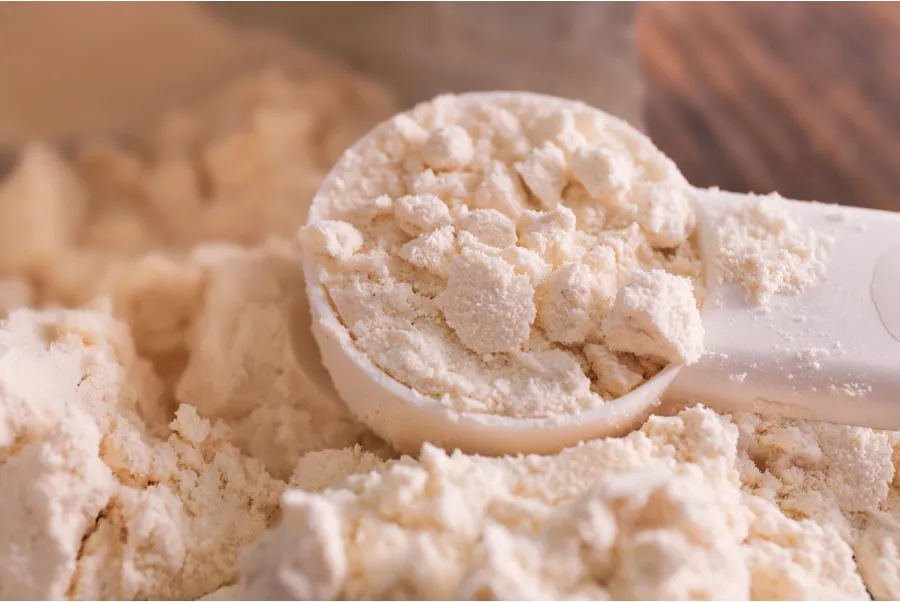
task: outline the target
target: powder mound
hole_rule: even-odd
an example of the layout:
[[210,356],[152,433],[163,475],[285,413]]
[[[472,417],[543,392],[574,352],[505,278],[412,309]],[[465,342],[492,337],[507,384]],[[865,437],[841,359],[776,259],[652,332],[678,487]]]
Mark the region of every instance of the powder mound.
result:
[[[108,297],[114,315],[128,324],[137,355],[149,359],[165,390],[141,413],[147,427],[155,436],[167,436],[174,409],[182,402],[193,405],[204,417],[229,422],[235,446],[261,460],[274,477],[289,479],[298,458],[310,450],[353,445],[370,436],[347,416],[322,366],[309,332],[299,251],[274,235],[293,233],[305,220],[308,204],[326,170],[344,147],[391,111],[389,98],[380,88],[311,57],[243,76],[196,106],[169,111],[150,133],[126,147],[97,139],[75,150],[75,159],[67,163],[54,149],[39,144],[26,148],[17,167],[0,184],[0,318],[24,306],[85,307],[97,298]],[[352,224],[320,234],[332,252],[349,256],[355,252]]]
[[[347,341],[388,375],[456,412],[554,419],[600,406],[652,377],[667,363],[691,363],[702,353],[694,287],[699,289],[703,271],[692,240],[696,222],[689,187],[677,169],[649,140],[614,118],[577,102],[534,97],[446,96],[424,103],[378,127],[342,157],[311,208],[310,222],[301,234],[305,251],[316,271],[314,286],[323,285],[340,322],[353,335]],[[607,344],[607,319],[614,325],[627,310],[613,308],[616,297],[637,270],[658,270],[683,284],[660,287],[654,307],[631,308],[655,328],[652,344],[624,344],[620,327],[611,328],[614,343]],[[321,233],[341,230],[343,239],[326,240]],[[591,344],[593,361],[586,356]]]
[[786,517],[774,501],[746,494],[739,475],[745,458],[739,444],[738,430],[729,420],[703,408],[692,408],[670,418],[653,417],[642,429],[623,438],[593,441],[555,455],[494,458],[453,454],[426,445],[417,461],[406,456],[320,493],[290,491],[283,497],[284,515],[281,524],[261,538],[241,561],[241,596],[257,599],[317,597],[325,599],[729,599],[800,597],[805,592],[833,598],[864,599],[866,591],[854,566],[852,550],[832,527]]
[[[82,537],[88,533],[114,491],[115,481],[109,469],[99,457],[100,434],[95,423],[82,413],[71,411],[62,415],[59,423],[48,429],[46,438],[22,445],[17,452],[0,464],[0,478],[5,486],[0,505],[4,518],[0,526],[0,559],[4,560],[0,573],[0,596],[4,599],[60,599],[65,596],[78,562]],[[19,434],[7,432],[5,438],[15,437]],[[4,444],[2,450],[9,454],[9,448]],[[3,426],[8,429],[10,425],[8,419]]]
[[[174,110],[155,131],[125,148],[100,140],[79,148],[71,164],[46,145],[30,145],[0,191],[0,599],[238,599],[246,597],[525,599],[899,599],[900,589],[900,435],[859,428],[690,409],[672,418],[654,417],[629,437],[591,442],[549,457],[483,458],[425,448],[420,457],[384,462],[392,451],[351,420],[335,393],[311,337],[297,245],[269,235],[294,235],[324,174],[341,151],[393,108],[380,88],[309,58],[292,68],[274,68],[246,77],[191,110]],[[378,138],[378,169],[357,164],[327,218],[349,224],[322,238],[332,300],[352,335],[390,375],[466,411],[550,417],[591,408],[599,399],[625,394],[661,367],[660,361],[611,351],[601,331],[617,294],[637,270],[661,269],[702,282],[701,268],[690,241],[694,220],[678,170],[654,148],[586,109],[481,106],[474,118],[446,99],[391,119],[389,134]],[[446,290],[450,267],[464,249],[506,262],[533,287],[536,315],[520,353],[475,353],[465,347],[432,300]],[[735,217],[722,234],[734,278],[761,300],[815,284],[824,237],[778,214],[777,199]],[[27,307],[87,305],[102,295],[89,311],[35,311]],[[279,504],[286,479],[294,490]]]
[[230,426],[234,443],[246,453],[262,461],[273,476],[285,480],[290,477],[299,458],[308,451],[351,446],[371,438],[361,426],[351,420],[323,368],[309,329],[309,312],[303,289],[303,275],[299,249],[290,243],[274,239],[258,249],[199,247],[188,264],[201,264],[204,281],[198,310],[185,341],[188,359],[174,391],[176,401],[193,405],[206,418],[225,420]]
[[258,461],[242,455],[231,443],[229,428],[201,418],[190,405],[179,408],[167,439],[153,436],[141,417],[142,410],[155,404],[162,388],[146,362],[137,357],[126,328],[101,312],[16,310],[0,326],[0,477],[8,493],[0,504],[7,506],[0,547],[0,590],[5,598],[64,598],[113,599],[198,597],[235,578],[236,550],[260,534],[277,507],[283,484],[271,478]]
[[74,150],[75,158],[67,162],[52,148],[38,143],[24,148],[17,166],[0,184],[0,284],[12,280],[28,288],[28,296],[0,285],[0,314],[23,305],[80,307],[105,294],[113,298],[115,314],[131,325],[139,352],[152,360],[169,385],[184,358],[185,328],[197,307],[201,275],[183,268],[184,256],[195,244],[229,242],[253,247],[273,235],[292,235],[305,221],[308,204],[328,169],[345,147],[393,110],[388,94],[370,82],[302,53],[275,66],[243,75],[193,107],[172,109],[145,135],[125,146],[101,139],[89,140]]
[[[758,537],[751,560],[757,571],[766,578],[752,591],[755,599],[833,598],[839,590],[845,599],[867,599],[870,591],[875,600],[894,599],[900,591],[896,577],[900,560],[891,539],[896,537],[900,507],[894,458],[900,458],[898,433],[877,432],[870,429],[800,420],[742,414],[734,416],[741,433],[741,455],[739,467],[745,491],[752,495],[753,511],[762,518],[757,527]],[[798,568],[816,565],[831,575],[830,581],[839,581],[840,589],[829,590],[830,585],[805,578]],[[781,512],[767,506],[766,501],[776,502]],[[789,550],[777,550],[787,542],[791,542]]]
[[832,241],[829,237],[811,228],[801,226],[789,214],[783,200],[775,194],[759,199],[727,217],[717,231],[718,262],[726,282],[740,285],[750,299],[764,303],[779,294],[797,294],[819,282],[825,273],[825,256]]
[[[392,110],[389,96],[379,87],[301,52],[296,59],[242,77],[194,107],[170,111],[151,132],[122,146],[104,140],[88,141],[68,160],[41,143],[26,147],[13,171],[0,184],[0,321],[0,401],[0,480],[8,494],[0,498],[5,519],[0,527],[0,599],[191,599],[229,594],[239,550],[263,531],[277,514],[280,493],[304,457],[296,484],[322,488],[346,474],[370,469],[392,451],[351,419],[333,389],[310,334],[299,248],[274,235],[293,234],[305,219],[308,203],[328,168],[346,146]],[[324,234],[336,254],[355,254],[352,225]],[[83,311],[33,311],[25,307],[90,307]],[[344,458],[344,448],[359,450],[360,462]],[[368,210],[377,215],[384,207],[377,201]]]

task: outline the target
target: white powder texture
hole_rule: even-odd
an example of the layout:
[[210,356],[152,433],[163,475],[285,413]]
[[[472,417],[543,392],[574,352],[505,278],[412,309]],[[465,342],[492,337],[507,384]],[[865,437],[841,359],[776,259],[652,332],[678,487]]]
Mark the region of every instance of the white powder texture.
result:
[[556,207],[560,202],[562,193],[566,183],[567,164],[564,152],[554,145],[548,142],[531,150],[522,161],[514,166],[521,176],[528,189],[532,192],[544,209],[550,210]]
[[628,393],[644,381],[643,377],[638,371],[634,370],[618,359],[615,355],[602,345],[588,344],[584,349],[586,357],[601,386],[614,395],[620,396]]
[[[364,440],[376,444],[369,434],[349,417],[323,368],[309,330],[309,311],[303,291],[302,267],[299,251],[292,243],[274,239],[259,249],[207,249],[217,252],[221,259],[209,252],[204,259],[208,266],[202,307],[193,323],[187,345],[189,360],[174,392],[178,402],[193,404],[204,416],[225,420],[232,427],[234,443],[247,453],[263,462],[273,476],[286,480],[292,473],[297,460],[308,451],[351,446]],[[194,255],[195,260],[205,251],[202,246]]]
[[861,428],[790,419],[766,418],[753,415],[736,415],[735,419],[740,429],[744,458],[741,469],[745,490],[760,498],[775,501],[782,511],[782,515],[772,512],[766,524],[766,540],[795,539],[798,549],[791,558],[774,556],[767,547],[760,545],[755,561],[768,576],[766,588],[753,592],[756,598],[833,598],[835,594],[820,584],[809,582],[795,574],[795,564],[809,565],[814,561],[799,549],[831,549],[833,555],[825,567],[834,574],[851,574],[861,582],[852,598],[867,599],[864,588],[877,600],[895,599],[900,593],[900,557],[896,543],[900,530],[900,473],[896,470],[900,453],[900,434]]
[[168,375],[183,367],[186,327],[196,312],[202,291],[199,271],[185,266],[184,256],[193,246],[205,242],[230,242],[252,247],[272,235],[291,235],[305,220],[309,201],[325,173],[344,147],[392,111],[389,97],[377,86],[304,54],[299,58],[241,77],[196,106],[170,111],[147,135],[121,143],[101,138],[84,142],[75,151],[71,165],[49,147],[38,143],[25,148],[17,166],[0,186],[0,281],[15,279],[30,287],[33,306],[84,306],[100,294],[112,296],[116,315],[130,323],[140,353],[150,358],[166,383],[175,381]]
[[[507,98],[475,100],[445,95],[385,123],[342,157],[311,210],[312,222],[302,233],[304,245],[340,319],[361,351],[388,375],[458,412],[496,414],[524,418],[556,418],[597,407],[651,377],[667,363],[691,363],[702,353],[702,330],[692,283],[699,285],[703,273],[692,239],[696,222],[688,185],[673,164],[646,139],[611,117],[576,102]],[[584,345],[604,345],[606,337],[622,342],[626,328],[615,315],[614,300],[635,271],[644,269],[667,274],[651,307],[632,308],[655,327],[653,345],[606,344],[607,353],[644,356],[588,362]],[[631,361],[625,372],[619,365]]]
[[[0,595],[5,599],[21,599],[36,598],[61,599],[65,596],[79,559],[81,541],[107,503],[114,490],[115,482],[109,468],[99,458],[100,433],[95,423],[82,413],[62,413],[60,422],[48,430],[46,438],[21,445],[17,453],[3,462],[0,472],[5,491],[0,499],[0,509],[4,518],[0,526],[0,557],[4,562],[0,574]],[[19,433],[9,431],[9,422],[4,424],[4,443]],[[11,453],[4,444],[4,455]]]
[[[708,598],[745,596],[749,580],[740,545],[749,528],[734,470],[723,454],[735,456],[736,429],[707,410],[696,409],[677,418],[656,419],[626,438],[595,441],[551,457],[487,458],[447,453],[426,444],[418,461],[405,457],[367,475],[350,477],[343,486],[317,494],[295,491],[285,494],[283,523],[263,538],[246,560],[242,574],[243,595],[252,598],[322,598],[505,599]],[[688,434],[697,437],[697,444],[670,445]],[[374,549],[364,545],[366,541],[378,542]]]
[[642,271],[637,269],[626,285],[619,290],[609,316],[603,324],[607,348],[615,352],[626,352],[639,356],[659,358],[671,362],[689,364],[698,361],[703,351],[703,328],[690,281],[685,278],[675,276],[661,270]]
[[717,232],[718,262],[726,282],[740,285],[750,299],[764,304],[777,294],[797,294],[819,282],[824,275],[825,267],[824,259],[832,240],[829,236],[797,223],[788,213],[783,200],[775,194],[758,199],[727,217]]
[[853,547],[859,570],[868,590],[876,600],[891,600],[900,597],[900,528],[900,496],[893,487],[890,496],[879,512],[867,513],[862,521],[862,527],[853,539]]
[[531,325],[535,318],[534,289],[527,276],[515,274],[513,267],[502,259],[471,249],[465,249],[451,264],[448,274],[447,287],[435,300],[447,323],[456,333],[467,348],[478,353],[516,352],[529,337]]
[[516,223],[498,211],[490,209],[475,209],[460,219],[458,225],[461,231],[470,233],[481,243],[496,248],[505,249],[513,246],[517,243]]
[[349,223],[338,221],[328,221],[314,224],[306,230],[306,235],[316,247],[324,249],[327,254],[338,259],[347,260],[363,245],[363,238],[360,232]]
[[434,274],[445,278],[449,276],[450,264],[458,252],[454,228],[448,225],[419,236],[402,246],[398,252],[399,256],[414,266],[422,268]]
[[[281,238],[299,227],[321,178],[342,149],[392,109],[380,88],[312,60],[244,78],[203,105],[170,114],[155,132],[124,147],[103,140],[81,147],[72,163],[38,142],[24,151],[18,167],[0,185],[0,599],[238,599],[242,597],[525,599],[900,599],[900,433],[688,408],[672,418],[654,417],[628,437],[589,442],[552,456],[486,458],[425,448],[419,456],[386,461],[393,452],[347,417],[311,340],[298,244]],[[448,98],[394,119],[378,143],[377,170],[358,161],[325,218],[348,223],[320,241],[335,252],[319,260],[344,323],[387,372],[436,398],[452,390],[455,406],[471,411],[537,416],[580,411],[636,387],[663,362],[612,351],[601,330],[618,294],[638,270],[660,270],[702,282],[678,170],[651,146],[587,109],[538,111],[518,106],[480,106],[474,119]],[[532,286],[535,316],[519,353],[475,353],[462,345],[436,305],[462,252],[508,263],[498,281]],[[768,211],[767,200],[728,223],[722,247],[734,249],[731,276],[759,299],[814,284],[825,238]],[[428,195],[437,214],[410,211],[410,223],[397,220],[398,199]],[[46,306],[86,307],[80,310],[27,309]]]
[[229,428],[202,419],[190,405],[179,408],[168,439],[150,436],[140,416],[141,408],[154,401],[162,388],[145,361],[136,357],[126,327],[98,311],[61,311],[41,313],[17,309],[0,328],[0,387],[3,402],[0,417],[0,479],[4,484],[4,517],[0,549],[0,594],[5,598],[39,599],[68,597],[93,599],[199,597],[235,577],[236,550],[260,533],[277,507],[283,484],[271,478],[258,461],[246,457],[230,444]]
[[622,153],[600,146],[580,146],[572,157],[571,168],[574,175],[584,187],[590,197],[600,200],[611,207],[619,207],[622,200],[622,192],[630,189],[634,175],[634,165]]
[[359,445],[342,449],[330,449],[326,451],[318,451],[306,453],[297,463],[290,481],[290,486],[307,491],[321,491],[337,485],[346,477],[351,475],[367,473],[384,462],[380,456],[365,449]]
[[617,268],[614,252],[607,245],[599,245],[586,254],[583,261],[567,263],[556,270],[547,278],[540,295],[540,324],[549,340],[565,344],[576,344],[599,339],[603,320],[610,313],[618,286]]
[[[593,441],[555,455],[490,458],[447,453],[426,444],[419,458],[394,461],[366,475],[350,476],[342,485],[319,493],[291,491],[283,497],[284,513],[282,523],[256,543],[243,560],[240,585],[246,598],[406,599],[867,599],[866,588],[854,561],[852,547],[840,530],[823,519],[794,518],[778,507],[779,501],[754,494],[741,479],[748,457],[732,421],[704,408],[690,408],[671,418],[652,417],[644,427],[624,438]],[[799,482],[804,470],[793,466]]]
[[[84,143],[69,158],[38,142],[25,149],[16,168],[0,184],[0,481],[6,494],[0,497],[0,599],[187,599],[230,594],[238,551],[263,531],[278,514],[280,493],[288,480],[318,489],[348,474],[369,470],[393,452],[352,420],[337,398],[310,334],[298,245],[276,235],[292,233],[304,222],[309,201],[327,169],[345,147],[392,109],[383,89],[304,54],[299,60],[243,77],[196,106],[172,111],[151,133],[123,144],[104,139]],[[22,307],[83,307],[78,311]]]

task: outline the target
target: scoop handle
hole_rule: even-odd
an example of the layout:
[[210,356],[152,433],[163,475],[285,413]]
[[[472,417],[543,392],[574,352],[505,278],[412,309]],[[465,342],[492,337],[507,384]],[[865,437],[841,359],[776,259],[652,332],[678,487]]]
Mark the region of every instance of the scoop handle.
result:
[[665,398],[680,401],[702,401],[723,411],[744,411],[884,429],[900,429],[900,213],[786,200],[789,213],[799,223],[835,237],[826,259],[826,274],[820,283],[796,296],[775,296],[765,307],[748,301],[744,292],[735,285],[721,285],[714,231],[730,209],[741,203],[758,202],[758,197],[707,190],[698,192],[702,239],[701,247],[707,267],[708,295],[703,312],[707,353],[697,364],[683,368],[667,391]]

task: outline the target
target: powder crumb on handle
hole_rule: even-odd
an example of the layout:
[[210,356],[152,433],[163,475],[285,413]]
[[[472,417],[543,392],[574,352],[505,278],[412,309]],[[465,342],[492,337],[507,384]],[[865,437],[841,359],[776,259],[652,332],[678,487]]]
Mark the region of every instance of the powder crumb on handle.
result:
[[758,303],[767,303],[775,295],[796,295],[815,285],[824,277],[826,269],[825,259],[833,240],[831,236],[799,223],[790,214],[787,203],[777,194],[757,198],[727,216],[716,231],[718,254],[717,263],[722,271],[724,282],[739,285],[745,292],[749,299]]

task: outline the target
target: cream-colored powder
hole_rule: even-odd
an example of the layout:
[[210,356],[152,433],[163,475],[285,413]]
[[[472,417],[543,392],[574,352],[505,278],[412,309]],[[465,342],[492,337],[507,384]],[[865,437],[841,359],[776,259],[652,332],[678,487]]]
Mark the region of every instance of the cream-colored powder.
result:
[[657,358],[680,364],[695,363],[703,353],[703,330],[690,281],[659,270],[643,271],[637,270],[629,281],[619,291],[609,316],[603,325],[607,347],[614,352],[629,352],[641,357]]
[[[236,85],[247,93],[168,120],[163,133],[142,142],[148,153],[96,145],[71,166],[37,144],[18,173],[1,183],[2,215],[17,215],[0,262],[0,484],[0,598],[213,599],[281,595],[356,598],[599,598],[868,599],[900,598],[900,435],[867,429],[690,409],[670,418],[656,417],[626,438],[590,442],[553,456],[484,458],[426,448],[420,456],[385,462],[392,452],[350,420],[333,392],[310,335],[297,242],[268,237],[268,229],[287,234],[300,225],[310,193],[336,152],[367,127],[380,93],[315,70],[300,75],[271,72]],[[679,234],[683,212],[648,213],[646,220],[608,232],[610,220],[636,221],[615,204],[632,171],[613,154],[577,152],[581,127],[564,113],[536,120],[535,131],[555,140],[583,184],[562,189],[563,205],[538,214],[515,167],[534,145],[509,115],[495,114],[491,125],[505,141],[477,179],[421,169],[413,179],[411,196],[473,194],[473,210],[448,224],[409,203],[406,257],[399,260],[445,279],[458,249],[443,230],[490,257],[500,257],[546,297],[535,299],[535,323],[550,322],[554,311],[573,319],[553,337],[578,338],[597,326],[581,302],[603,289],[608,252],[598,252],[562,272],[558,263],[580,245],[560,235],[570,221],[613,251],[617,284],[650,260],[643,240]],[[334,104],[334,126],[348,135],[322,147],[318,136],[283,145],[259,110],[272,104],[320,115]],[[644,378],[632,362],[623,363],[603,345],[587,343],[577,365],[583,374],[600,365],[608,392],[626,391]],[[223,168],[212,180],[193,150],[236,134],[245,171]],[[389,258],[356,243],[351,230],[322,232],[337,258],[345,254],[369,271]],[[445,167],[467,162],[467,146],[452,128],[429,140],[428,161]],[[780,282],[803,282],[807,265],[790,257],[799,247],[781,237],[760,236],[759,247],[773,254],[785,244]],[[400,196],[364,194],[347,222],[389,219]],[[428,140],[428,130],[409,118],[393,121],[408,143],[383,149],[392,154]],[[404,308],[417,299],[400,286],[371,290],[381,308]],[[662,267],[697,280],[696,259],[682,245]],[[82,305],[100,293],[111,298],[79,311],[18,309],[45,304]],[[564,382],[569,363],[547,354],[548,382]],[[552,157],[531,162],[554,191]],[[210,193],[211,180],[232,191],[227,198]],[[388,326],[403,313],[398,310],[377,315]],[[346,297],[348,313],[369,310]],[[385,353],[408,347],[383,339]],[[229,152],[204,150],[214,164]],[[429,361],[433,346],[421,346],[420,361]],[[583,288],[568,298],[560,293],[570,284]],[[647,194],[634,192],[635,207],[645,206]],[[415,229],[431,222],[439,225],[427,235]],[[292,193],[289,205],[273,189]],[[280,492],[295,487],[279,507]]]
[[273,474],[287,480],[299,456],[307,450],[355,444],[363,431],[334,406],[334,394],[307,332],[296,350],[292,333],[306,325],[305,310],[299,255],[291,244],[275,240],[254,252],[247,248],[279,233],[292,234],[303,222],[311,195],[340,150],[390,111],[387,95],[376,86],[327,65],[309,61],[242,77],[196,108],[174,111],[164,117],[153,135],[126,148],[99,142],[85,144],[70,165],[49,147],[38,143],[24,151],[19,165],[0,185],[0,271],[0,314],[23,305],[82,306],[101,294],[110,297],[115,315],[129,324],[138,352],[149,359],[166,386],[163,402],[144,417],[156,434],[165,433],[175,405],[184,400],[201,409],[206,417],[231,420],[235,443],[246,451],[253,450]]
[[[594,408],[630,389],[619,383],[623,376],[635,383],[654,375],[666,362],[693,363],[701,356],[703,331],[690,277],[702,272],[690,238],[696,222],[686,182],[673,164],[646,139],[610,117],[577,103],[537,98],[471,98],[447,96],[425,103],[381,126],[344,156],[310,210],[316,219],[303,230],[304,241],[337,312],[358,347],[390,376],[458,411],[543,419]],[[587,360],[584,346],[607,347],[603,362]],[[632,280],[638,268],[651,269],[640,283]],[[602,213],[586,211],[586,205],[602,209]]]
[[[7,598],[86,598],[91,599],[196,598],[234,580],[237,551],[264,530],[278,507],[278,496],[286,485],[266,472],[265,461],[274,473],[289,476],[303,452],[370,441],[370,449],[380,453],[379,445],[346,417],[346,412],[304,379],[295,359],[270,359],[289,352],[275,344],[261,347],[256,366],[283,370],[283,383],[271,372],[233,374],[238,368],[192,353],[187,375],[211,370],[237,387],[218,388],[211,381],[199,402],[209,404],[209,415],[227,414],[234,428],[202,418],[193,406],[181,404],[166,436],[157,436],[144,415],[160,419],[163,387],[146,361],[137,357],[126,327],[100,308],[86,312],[14,310],[0,330],[0,478],[10,488],[0,501],[6,507],[0,558],[0,593]],[[313,485],[366,469],[381,461],[374,453],[359,451],[356,456],[334,460],[315,477],[313,456],[304,459],[293,482]],[[231,398],[232,414],[215,409],[221,398],[249,386],[255,393],[248,417],[241,414],[242,397]],[[265,322],[266,310],[276,317],[281,314],[262,305],[261,311],[245,314]],[[291,333],[287,324],[274,322],[276,336]],[[236,334],[248,351],[253,341],[241,339],[240,315]],[[278,391],[285,388],[302,397],[285,399]],[[260,256],[248,253],[239,259],[251,264]],[[256,456],[258,460],[240,453],[234,442]],[[223,328],[229,328],[228,316],[222,316]],[[217,352],[229,354],[227,346]]]
[[[308,312],[303,294],[301,264],[298,251],[292,245],[272,239],[265,247],[251,251],[239,249],[209,249],[222,255],[216,259],[210,252],[203,260],[207,265],[203,300],[187,338],[188,361],[174,392],[177,402],[193,404],[206,417],[227,420],[233,431],[235,443],[245,452],[262,461],[274,476],[285,480],[291,475],[298,459],[307,451],[352,446],[367,436],[363,428],[349,418],[321,367],[306,324]],[[205,249],[201,246],[194,254],[195,262]]]
[[[391,110],[386,93],[329,65],[303,61],[240,78],[196,108],[169,113],[153,134],[126,146],[87,142],[68,163],[51,147],[37,142],[25,149],[17,167],[0,184],[0,320],[0,369],[0,478],[9,494],[0,498],[7,520],[0,529],[0,598],[194,599],[235,581],[238,550],[264,530],[277,511],[279,495],[305,452],[367,444],[359,469],[350,459],[320,475],[323,481],[370,466],[390,450],[350,419],[334,392],[311,338],[297,244],[272,234],[291,234],[304,220],[308,203],[324,172],[344,147]],[[91,306],[80,312],[17,310],[23,306]],[[295,482],[314,481],[305,471]]]
[[266,528],[284,485],[269,476],[258,461],[243,456],[230,442],[229,428],[202,419],[190,405],[179,408],[167,439],[152,437],[140,416],[141,408],[154,401],[162,389],[146,361],[136,357],[127,329],[99,311],[37,313],[22,309],[12,313],[0,331],[0,380],[3,397],[0,479],[9,492],[2,497],[5,508],[0,549],[0,591],[4,598],[61,598],[65,596],[91,599],[197,597],[234,578],[236,550]]
[[[777,502],[783,515],[771,514],[768,539],[781,539],[800,536],[797,521],[815,538],[806,544],[811,550],[831,546],[837,555],[824,567],[833,573],[854,562],[863,584],[876,600],[895,599],[900,593],[900,583],[897,579],[899,561],[895,541],[900,513],[900,477],[896,459],[900,457],[900,436],[870,429],[797,420],[740,415],[736,417],[746,455],[741,472],[745,490],[756,496]],[[753,593],[756,598],[816,598],[832,595],[818,585],[792,576],[788,566],[779,567],[778,557],[770,556],[768,548],[761,548],[758,563],[763,560],[769,583],[764,590]],[[797,555],[795,561],[810,562]],[[866,599],[862,592],[853,597]]]
[[749,460],[739,445],[739,431],[728,419],[699,407],[670,418],[653,418],[640,430],[623,439],[598,440],[550,457],[486,458],[446,453],[426,445],[418,461],[402,459],[319,494],[292,491],[284,497],[283,523],[262,538],[242,567],[242,596],[253,598],[400,599],[732,599],[794,597],[865,598],[865,587],[854,565],[852,549],[835,528],[785,516],[774,501],[754,496],[742,487],[741,468]]
[[775,294],[796,294],[815,284],[823,277],[825,269],[824,258],[832,240],[828,235],[800,225],[789,215],[781,197],[776,194],[756,198],[753,203],[728,216],[717,232],[718,261],[726,282],[740,285],[751,299],[765,304]]
[[[175,111],[164,117],[154,134],[126,148],[99,142],[84,145],[70,166],[44,144],[27,147],[17,168],[0,185],[0,281],[15,280],[18,291],[1,291],[2,306],[22,306],[22,286],[27,287],[31,305],[82,306],[100,294],[111,296],[115,314],[130,324],[139,353],[149,358],[169,389],[166,415],[174,408],[173,390],[188,356],[189,329],[202,311],[208,270],[187,258],[192,247],[206,241],[227,241],[250,246],[280,232],[290,236],[303,222],[310,199],[325,171],[343,147],[391,110],[382,90],[329,66],[310,62],[285,68],[275,67],[233,82],[208,102],[192,110]],[[280,475],[289,477],[294,457],[290,457]],[[282,416],[297,425],[303,418]]]
[[[583,599],[622,598],[653,599],[868,599],[867,589],[878,599],[894,599],[897,591],[898,557],[895,546],[898,500],[893,459],[900,437],[861,428],[743,415],[730,418],[696,407],[671,418],[652,418],[641,430],[624,438],[592,442],[554,456],[492,459],[443,452],[427,446],[417,462],[404,458],[364,476],[356,476],[321,494],[294,492],[284,498],[284,522],[262,538],[245,560],[241,583],[244,597],[300,597],[309,592],[326,598]],[[380,541],[376,548],[364,547],[366,541]]]

